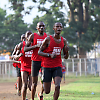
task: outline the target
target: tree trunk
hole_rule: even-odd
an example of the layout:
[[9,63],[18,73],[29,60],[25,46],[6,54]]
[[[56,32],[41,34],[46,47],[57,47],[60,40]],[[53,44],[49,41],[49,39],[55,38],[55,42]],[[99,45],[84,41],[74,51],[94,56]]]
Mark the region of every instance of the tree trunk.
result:
[[86,58],[86,50],[85,52],[83,48],[79,48],[79,58]]
[[69,0],[67,0],[69,8],[70,8],[70,22],[73,21],[75,21],[74,16],[74,10],[71,5],[71,1]]
[[87,4],[85,3],[84,16],[84,22],[83,26],[86,30],[87,29],[89,20],[89,11],[88,13],[89,7],[89,0],[87,0]]

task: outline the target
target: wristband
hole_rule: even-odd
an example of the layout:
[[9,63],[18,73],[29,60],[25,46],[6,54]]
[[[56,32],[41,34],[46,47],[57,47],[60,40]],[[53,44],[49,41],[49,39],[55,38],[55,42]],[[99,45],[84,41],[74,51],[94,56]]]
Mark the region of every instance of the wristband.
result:
[[50,57],[50,54],[48,52],[47,56]]

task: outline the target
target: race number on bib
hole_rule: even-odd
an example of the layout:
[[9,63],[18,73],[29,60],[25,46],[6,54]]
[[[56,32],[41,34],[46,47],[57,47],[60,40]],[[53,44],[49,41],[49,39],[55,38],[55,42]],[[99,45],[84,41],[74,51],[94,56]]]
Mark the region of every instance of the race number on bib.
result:
[[61,51],[61,48],[59,47],[55,47],[54,46],[53,51],[52,53],[56,53],[56,55],[60,55]]

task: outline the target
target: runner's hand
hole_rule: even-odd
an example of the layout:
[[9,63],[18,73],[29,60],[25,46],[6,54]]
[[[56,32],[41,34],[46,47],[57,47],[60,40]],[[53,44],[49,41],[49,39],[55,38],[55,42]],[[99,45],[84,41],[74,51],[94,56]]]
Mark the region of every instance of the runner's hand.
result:
[[41,45],[41,42],[40,44],[35,45],[38,47],[42,46]]
[[50,53],[50,57],[54,59],[55,57],[56,59],[56,53],[52,53],[51,55]]

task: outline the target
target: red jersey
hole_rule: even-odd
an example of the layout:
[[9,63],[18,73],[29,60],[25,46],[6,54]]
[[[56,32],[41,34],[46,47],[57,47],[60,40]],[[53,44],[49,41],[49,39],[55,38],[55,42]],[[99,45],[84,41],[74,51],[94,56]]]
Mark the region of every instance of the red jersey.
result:
[[65,72],[66,70],[66,69],[65,65],[62,65],[62,72]]
[[40,72],[42,72],[41,67],[39,71]]
[[[21,64],[19,63],[13,63],[14,68],[15,67],[18,66],[18,68],[21,68]],[[21,61],[21,57],[17,60],[20,61]]]
[[51,57],[43,57],[43,67],[48,68],[61,67],[62,67],[61,53],[62,48],[63,50],[64,44],[63,37],[61,37],[61,42],[60,43],[56,43],[53,37],[50,35],[50,43],[48,47],[43,51],[46,53],[52,53],[50,54],[55,53],[56,53],[57,57],[56,55],[56,58],[52,59]]
[[16,69],[16,63],[13,63],[13,65]]
[[24,52],[24,48],[26,43],[24,42],[26,41],[23,41],[23,45],[22,50],[23,56],[21,56],[21,71],[24,71],[31,72],[31,60],[32,50],[27,52]]
[[[43,36],[41,36],[36,33],[34,33],[34,37],[33,41],[32,46],[42,43],[42,42],[47,36],[47,34],[45,32]],[[38,55],[38,53],[39,47],[38,47],[34,49],[33,48],[33,53],[31,59],[31,60],[36,61],[42,61],[42,56]]]

